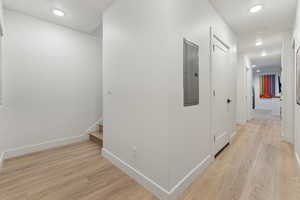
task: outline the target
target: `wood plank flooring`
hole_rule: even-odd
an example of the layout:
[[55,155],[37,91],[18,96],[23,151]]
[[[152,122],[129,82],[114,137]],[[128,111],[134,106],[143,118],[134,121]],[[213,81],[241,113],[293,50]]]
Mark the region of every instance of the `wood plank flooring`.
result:
[[[258,118],[251,121],[244,126],[238,128],[238,132],[231,145],[217,159],[186,191],[178,200],[300,200],[300,173],[293,153],[292,146],[280,140],[280,121],[272,118]],[[158,200],[126,175],[103,158],[100,154],[99,146],[91,142],[85,142],[77,144],[43,152],[36,153],[6,161],[0,173],[0,200]]]
[[230,147],[225,150],[218,158],[188,189],[179,200],[300,200],[300,174],[294,154],[292,145],[281,141],[280,136],[280,120],[274,117],[258,116],[256,119],[251,121],[242,127],[238,127],[238,133]]

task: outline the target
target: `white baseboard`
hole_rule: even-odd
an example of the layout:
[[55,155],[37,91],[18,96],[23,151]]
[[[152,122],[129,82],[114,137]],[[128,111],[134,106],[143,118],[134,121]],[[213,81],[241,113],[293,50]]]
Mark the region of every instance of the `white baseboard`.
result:
[[15,157],[21,156],[32,153],[46,150],[63,146],[79,142],[88,140],[88,136],[87,134],[83,134],[83,135],[72,137],[65,138],[56,140],[48,141],[43,143],[32,145],[30,145],[14,149],[10,149],[4,152],[4,160]]
[[233,133],[230,137],[230,143],[232,141],[235,136],[236,136],[237,132],[236,131],[234,132]]
[[297,152],[295,152],[295,154],[297,161],[299,168],[300,166],[300,158]]
[[140,184],[150,191],[151,192],[157,197],[161,200],[176,200],[178,196],[180,196],[184,191],[198,176],[200,174],[208,167],[212,160],[210,155],[208,156],[200,163],[193,169],[181,180],[169,191],[158,184],[154,181],[143,174],[138,170],[128,164],[106,149],[104,147],[102,150],[102,155],[120,169],[134,179]]
[[180,181],[170,190],[168,200],[176,200],[195,180],[211,163],[213,160],[211,155],[209,155],[193,169]]
[[104,120],[100,119],[94,123],[87,131],[87,133],[91,133],[99,130],[99,125],[103,125],[103,121]]
[[109,160],[110,161],[116,166],[124,172],[134,179],[140,184],[142,185],[160,199],[163,200],[168,200],[169,192],[154,181],[146,176],[136,169],[131,166],[109,151],[103,147],[102,152],[102,156]]
[[238,119],[237,121],[236,119],[236,124],[241,125],[247,124],[245,123],[248,121]]
[[293,141],[290,141],[292,140],[285,135],[282,135],[281,137],[283,141],[287,142],[291,144],[293,144]]
[[6,150],[6,151],[2,153],[2,162],[7,159],[16,157],[21,156],[32,153],[46,150],[63,146],[71,144],[88,140],[89,138],[88,134],[89,134],[92,128],[98,127],[99,123],[100,125],[102,121],[101,119],[96,122],[81,135],[77,136],[63,138],[55,140],[44,142],[39,144],[29,145],[13,149]]

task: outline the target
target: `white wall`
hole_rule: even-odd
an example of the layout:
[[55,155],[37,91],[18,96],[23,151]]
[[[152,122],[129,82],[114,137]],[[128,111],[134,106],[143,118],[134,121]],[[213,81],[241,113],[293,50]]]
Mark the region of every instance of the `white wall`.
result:
[[[150,1],[144,0],[123,0],[117,1],[104,13],[104,128],[104,152],[122,161],[124,165],[130,166],[130,170],[134,169],[138,176],[146,176],[145,181],[153,183],[166,193],[172,193],[180,185],[180,181],[186,182],[184,178],[211,154],[210,125],[210,26],[212,26],[215,32],[231,46],[232,65],[228,67],[228,72],[225,76],[230,77],[231,90],[230,95],[233,99],[232,110],[232,133],[234,129],[235,120],[236,84],[236,38],[230,29],[218,15],[207,0],[154,0]],[[183,70],[182,66],[183,44],[183,37],[200,45],[200,105],[191,107],[183,107]]]
[[86,129],[88,128],[101,117],[101,52],[99,39],[59,26],[46,22],[12,11],[5,10],[4,17],[6,27],[3,48],[3,88],[4,106],[0,112],[0,152],[60,139],[78,136],[85,133]]
[[291,33],[286,33],[283,43],[282,50],[282,100],[283,98],[282,106],[282,135],[285,140],[293,144],[294,142],[294,132],[295,122],[294,124],[295,107],[294,103],[295,99],[295,77],[294,56],[294,51],[292,47],[293,45],[293,37]]
[[[3,42],[2,41],[3,37],[1,35],[0,42],[0,109],[1,111],[2,103],[2,98],[3,86],[2,69],[2,46]],[[3,11],[3,4],[2,0],[0,0],[0,24],[1,28],[0,29],[2,30],[2,34],[4,34],[4,28]]]
[[243,54],[240,54],[238,58],[237,77],[237,102],[236,121],[237,123],[242,125],[243,124],[247,122],[245,121],[252,119],[252,110],[253,112],[252,105],[252,84],[253,86],[252,79],[252,70],[251,63],[249,57]]
[[[253,82],[255,90],[255,108],[258,110],[263,110],[270,111],[272,115],[276,115],[279,116],[280,114],[281,102],[280,98],[276,98],[268,99],[260,98],[260,75],[262,75],[262,73],[255,73],[253,80]],[[277,74],[280,72],[274,72],[274,74],[277,73]],[[269,73],[273,74],[273,72],[271,72]]]
[[104,148],[158,184],[165,189],[169,189],[168,174],[168,102],[168,86],[169,82],[168,71],[170,65],[167,33],[169,26],[167,22],[170,10],[168,11],[169,1],[153,0],[149,1],[145,0],[120,0],[114,2],[110,8],[104,13],[103,20],[103,47],[104,111],[103,115],[104,123]]
[[4,27],[5,29],[4,25],[3,12],[3,0],[0,0],[0,17],[1,31],[3,35],[4,33]]
[[[3,88],[2,67],[2,46],[3,42],[2,41],[3,37],[1,37],[0,40],[0,113],[2,109],[2,95],[3,89],[1,88]],[[2,30],[2,34],[4,29],[3,22],[3,4],[2,0],[0,0],[0,25]],[[2,167],[4,158],[4,153],[0,151],[0,168]],[[0,137],[1,139],[1,134]]]
[[[300,122],[299,124],[300,118],[300,107],[297,103],[296,105],[296,99],[295,97],[293,102],[295,106],[295,121],[294,119],[295,125],[295,150],[298,155],[300,155]],[[300,5],[298,0],[297,11],[296,20],[294,29],[294,33],[293,36],[294,36],[296,45],[295,44],[295,48],[296,52],[300,46]],[[296,85],[296,82],[294,82],[294,85],[295,87]],[[296,88],[296,86],[294,90],[295,92]],[[297,74],[295,73],[294,73],[295,75]],[[296,73],[296,68],[295,71]],[[296,78],[294,79],[296,80]]]
[[[209,55],[210,51],[209,47],[210,43],[209,32],[210,25],[213,29],[214,33],[218,35],[222,40],[230,46],[231,63],[228,67],[227,74],[223,74],[226,80],[230,81],[229,86],[231,90],[228,96],[234,101],[230,106],[231,123],[230,127],[232,135],[235,131],[236,107],[236,90],[237,42],[235,36],[231,30],[218,15],[208,1],[188,0],[171,0],[171,35],[167,37],[171,40],[169,50],[172,54],[172,64],[169,64],[169,71],[168,75],[169,79],[169,105],[168,109],[169,115],[169,153],[170,159],[169,163],[170,173],[169,187],[173,187],[210,154],[210,122],[209,118],[210,114],[210,79],[209,75],[210,71],[210,59]],[[200,91],[200,102],[198,106],[188,107],[183,107],[183,71],[182,67],[183,59],[183,53],[182,38],[185,38],[198,44],[200,48],[200,65],[199,69]]]

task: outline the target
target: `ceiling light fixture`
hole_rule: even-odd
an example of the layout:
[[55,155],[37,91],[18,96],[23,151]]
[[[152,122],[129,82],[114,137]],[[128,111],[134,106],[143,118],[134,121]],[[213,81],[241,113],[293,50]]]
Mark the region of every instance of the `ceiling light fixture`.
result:
[[258,73],[259,73],[262,71],[260,70],[255,71]]
[[255,5],[248,11],[251,13],[256,13],[262,10],[263,9],[263,5]]
[[268,54],[265,52],[266,51],[262,52],[262,56],[264,57]]
[[261,46],[263,44],[262,41],[256,41],[255,45],[257,46]]
[[57,9],[53,9],[52,11],[54,15],[61,17],[65,16],[65,13],[61,10]]

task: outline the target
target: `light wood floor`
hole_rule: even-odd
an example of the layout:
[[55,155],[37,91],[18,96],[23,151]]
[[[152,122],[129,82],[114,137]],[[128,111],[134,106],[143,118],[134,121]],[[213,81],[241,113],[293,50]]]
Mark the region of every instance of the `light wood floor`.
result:
[[[243,127],[238,127],[238,133],[231,146],[224,151],[218,158],[186,191],[178,200],[300,200],[300,173],[295,160],[291,145],[280,141],[280,121],[276,119],[262,118],[251,121]],[[101,157],[99,147],[90,141],[78,144],[44,152],[38,153],[6,161],[4,168],[0,173],[0,200],[158,200],[130,178]]]
[[198,178],[179,200],[300,200],[300,180],[299,171],[293,151],[292,146],[280,140],[280,121],[275,117],[257,116],[257,118],[248,123],[244,126],[238,128],[238,133],[230,147],[226,149],[210,167],[205,171],[203,175]]

